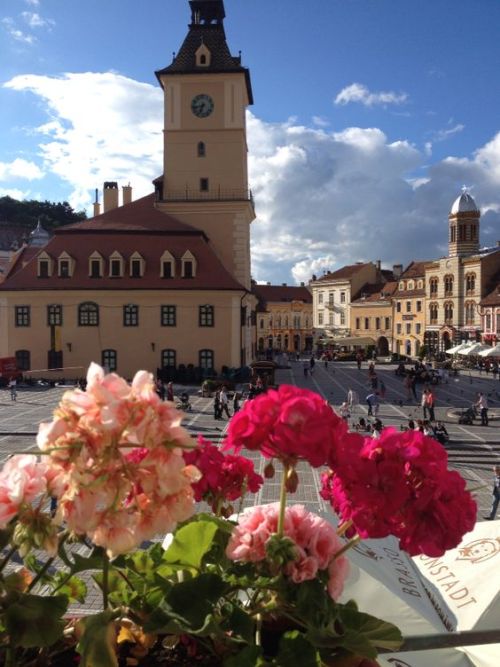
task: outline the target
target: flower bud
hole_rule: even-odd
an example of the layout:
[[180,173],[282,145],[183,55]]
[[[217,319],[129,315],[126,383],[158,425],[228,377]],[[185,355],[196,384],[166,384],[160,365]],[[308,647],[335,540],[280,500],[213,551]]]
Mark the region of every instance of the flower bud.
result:
[[271,460],[269,463],[267,463],[265,467],[263,472],[266,479],[272,479],[275,475],[275,469],[273,464]]
[[297,491],[299,479],[297,473],[294,469],[290,469],[288,473],[287,478],[285,483],[286,489],[288,493],[294,493]]

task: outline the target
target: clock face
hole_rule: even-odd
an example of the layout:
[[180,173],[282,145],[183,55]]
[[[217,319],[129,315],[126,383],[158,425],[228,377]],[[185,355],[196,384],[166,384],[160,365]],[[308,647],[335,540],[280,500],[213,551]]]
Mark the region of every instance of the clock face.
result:
[[199,94],[192,99],[191,105],[191,109],[194,115],[200,118],[204,118],[209,116],[212,112],[214,108],[214,103],[212,99],[209,95],[205,94]]

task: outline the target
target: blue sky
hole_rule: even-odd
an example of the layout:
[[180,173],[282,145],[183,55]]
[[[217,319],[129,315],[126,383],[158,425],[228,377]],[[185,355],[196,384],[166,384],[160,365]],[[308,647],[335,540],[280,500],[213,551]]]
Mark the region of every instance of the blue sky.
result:
[[[256,280],[293,283],[353,261],[381,259],[384,265],[442,256],[446,252],[448,211],[465,183],[482,209],[482,245],[493,245],[500,236],[500,88],[498,80],[500,7],[498,0],[288,0],[225,0],[227,40],[234,55],[241,49],[244,63],[251,71],[255,102],[248,115],[251,180],[258,216],[252,227],[253,270]],[[107,179],[132,184],[135,197],[150,192],[150,183],[161,171],[162,98],[153,71],[168,64],[185,36],[190,16],[188,0],[1,0],[0,11],[0,195],[69,201],[73,206],[89,210],[94,189]]]

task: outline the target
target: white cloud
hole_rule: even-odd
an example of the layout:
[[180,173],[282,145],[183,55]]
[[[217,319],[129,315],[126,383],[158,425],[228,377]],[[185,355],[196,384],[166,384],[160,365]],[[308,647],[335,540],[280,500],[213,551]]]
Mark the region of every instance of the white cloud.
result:
[[327,127],[330,125],[330,121],[320,116],[313,116],[312,120],[314,125],[318,126],[319,127]]
[[455,126],[444,129],[439,130],[433,134],[433,142],[439,142],[444,141],[456,134],[461,133],[465,129],[465,125],[461,124],[455,124]]
[[52,19],[48,19],[41,17],[38,13],[25,11],[20,14],[24,20],[30,28],[40,28],[45,27],[49,28],[49,29],[55,25],[55,21]]
[[[256,205],[257,220],[252,224],[252,251],[253,277],[260,281],[285,282],[307,282],[311,275],[358,261],[382,260],[383,266],[442,256],[447,243],[448,212],[463,183],[470,184],[478,205],[489,209],[481,227],[482,244],[496,244],[500,219],[500,133],[469,157],[450,157],[429,166],[429,155],[406,141],[392,141],[378,128],[334,128],[300,126],[293,118],[281,123],[266,123],[248,112],[249,174]],[[72,193],[67,198],[75,208],[90,207],[93,190],[107,180],[117,180],[121,184],[131,182],[135,198],[152,191],[151,180],[162,172],[163,126],[163,101],[161,89],[111,72],[72,74],[55,77],[28,75],[14,78],[4,86],[21,94],[32,93],[47,113],[47,122],[37,128],[44,172],[58,176]]]
[[15,160],[9,163],[4,162],[0,162],[0,181],[10,181],[16,179],[33,180],[42,178],[44,174],[40,168],[34,163],[21,158],[16,158]]
[[17,41],[22,43],[31,45],[35,43],[36,40],[34,36],[26,33],[16,27],[15,23],[12,18],[8,17],[4,17],[1,21],[5,29],[12,38]]
[[40,4],[40,0],[25,0],[25,2],[29,5],[38,7]]
[[346,105],[350,103],[359,103],[369,107],[381,105],[399,105],[405,103],[409,96],[405,93],[397,93],[390,91],[372,93],[365,85],[358,83],[353,83],[342,90],[338,93],[334,101],[335,105]]
[[0,197],[4,197],[7,196],[17,200],[22,200],[31,198],[30,192],[16,188],[12,189],[2,187],[0,183]]
[[133,183],[135,198],[152,191],[151,180],[162,172],[162,92],[158,87],[131,80],[117,73],[94,73],[66,74],[60,77],[29,75],[17,76],[3,85],[13,90],[31,92],[42,100],[46,106],[50,121],[36,128],[41,138],[40,149],[45,169],[55,174],[68,183],[72,190],[68,200],[76,208],[90,205],[92,190],[108,179]]

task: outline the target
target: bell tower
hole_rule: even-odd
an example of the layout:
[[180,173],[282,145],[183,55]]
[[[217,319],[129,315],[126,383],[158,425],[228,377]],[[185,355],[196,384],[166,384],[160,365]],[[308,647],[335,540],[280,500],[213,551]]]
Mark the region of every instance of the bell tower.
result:
[[243,286],[250,290],[250,225],[255,216],[251,194],[248,185],[246,123],[245,110],[253,101],[249,70],[241,65],[241,56],[232,56],[228,47],[224,27],[225,12],[223,0],[190,0],[191,20],[186,38],[169,66],[155,72],[164,92],[164,176],[156,181],[156,204],[159,209],[205,232],[213,248],[228,269]]
[[479,252],[479,231],[480,211],[473,198],[464,187],[460,196],[456,199],[451,208],[449,215],[449,256],[452,257],[468,255]]

